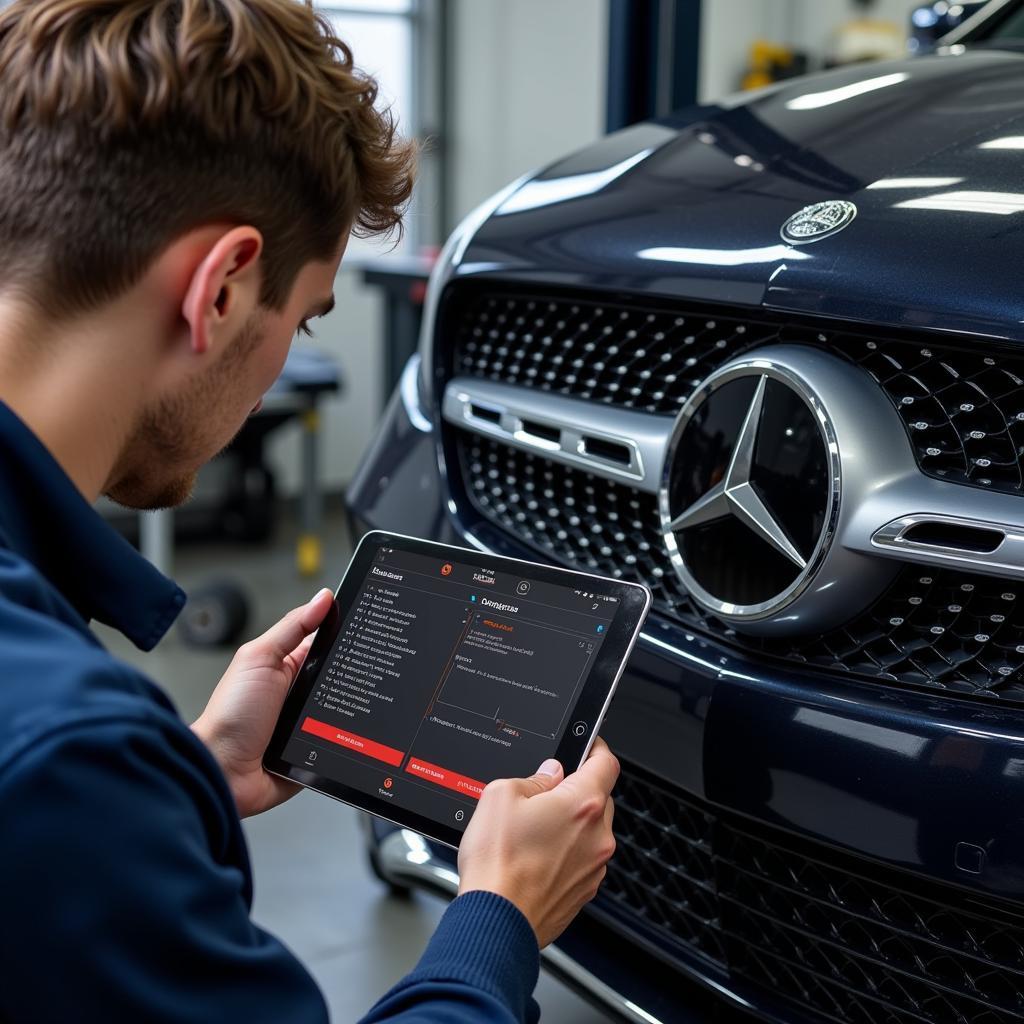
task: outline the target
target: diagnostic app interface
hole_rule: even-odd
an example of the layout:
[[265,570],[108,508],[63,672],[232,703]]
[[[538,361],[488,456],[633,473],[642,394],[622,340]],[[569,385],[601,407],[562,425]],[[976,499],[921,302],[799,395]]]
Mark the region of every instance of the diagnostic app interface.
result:
[[531,775],[544,758],[552,756],[567,728],[583,736],[590,724],[568,720],[618,608],[618,599],[578,589],[546,583],[470,564],[379,546],[284,753],[289,762],[457,828],[465,828],[485,784],[495,778]]

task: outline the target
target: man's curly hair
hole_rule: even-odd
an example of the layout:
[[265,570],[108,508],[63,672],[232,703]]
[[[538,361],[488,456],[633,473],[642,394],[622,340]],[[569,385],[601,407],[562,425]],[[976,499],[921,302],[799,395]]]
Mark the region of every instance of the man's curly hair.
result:
[[301,0],[18,0],[0,11],[0,292],[15,289],[52,316],[73,315],[109,301],[138,281],[160,251],[177,237],[205,223],[251,224],[263,232],[262,303],[280,310],[303,264],[333,257],[349,229],[366,236],[399,229],[414,177],[415,146],[398,138],[391,112],[377,108],[377,82],[355,68],[350,48],[334,36],[329,22]]

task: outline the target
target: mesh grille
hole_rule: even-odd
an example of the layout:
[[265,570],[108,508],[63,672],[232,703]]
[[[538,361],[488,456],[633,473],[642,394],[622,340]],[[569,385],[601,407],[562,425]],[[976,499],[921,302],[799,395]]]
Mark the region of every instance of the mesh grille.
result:
[[706,376],[729,359],[750,348],[776,341],[795,341],[820,345],[865,367],[883,387],[905,421],[921,470],[936,477],[1014,493],[1024,492],[1024,357],[892,340],[883,342],[848,332],[821,332],[725,314],[713,315],[628,303],[469,290],[454,303],[445,332],[454,337],[453,373],[526,386],[653,413],[674,414]]
[[765,987],[820,1019],[855,1024],[1008,1024],[1024,1014],[1024,926],[1004,919],[1014,908],[984,916],[953,887],[911,884],[907,876],[716,813],[625,762],[616,793],[616,851],[598,901],[628,932],[649,933],[731,975]]
[[458,316],[454,363],[455,373],[528,386],[653,413],[675,413],[705,376],[739,350],[774,339],[778,330],[770,326],[755,327],[733,318],[681,314],[632,306],[606,305],[596,302],[482,294],[469,300]]
[[663,545],[656,501],[652,496],[477,435],[460,432],[456,439],[464,482],[471,501],[482,515],[546,556],[568,566],[645,583],[651,588],[659,612],[740,649],[788,662],[890,683],[930,687],[1024,702],[1024,587],[994,577],[908,567],[874,606],[841,628],[794,643],[785,640],[748,637],[706,613],[683,593]]
[[919,464],[929,475],[1020,494],[1022,486],[1021,456],[1024,452],[1024,360],[981,353],[889,343],[883,346],[874,341],[861,341],[852,352],[872,374],[893,400],[908,429]]

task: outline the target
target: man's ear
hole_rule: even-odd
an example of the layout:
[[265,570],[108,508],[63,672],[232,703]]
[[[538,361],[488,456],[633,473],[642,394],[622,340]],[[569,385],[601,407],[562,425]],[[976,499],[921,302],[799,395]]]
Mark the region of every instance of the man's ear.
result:
[[206,354],[221,337],[234,337],[258,306],[261,280],[259,260],[263,245],[262,234],[255,227],[243,226],[230,229],[216,240],[192,274],[182,306],[182,313],[190,328],[192,352],[197,355]]

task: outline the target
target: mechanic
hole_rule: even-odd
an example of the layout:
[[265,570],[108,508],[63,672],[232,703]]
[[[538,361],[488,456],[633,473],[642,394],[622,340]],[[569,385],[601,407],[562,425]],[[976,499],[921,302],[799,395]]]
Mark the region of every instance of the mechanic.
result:
[[[0,11],[0,821],[3,835],[0,1021],[324,1021],[326,1004],[311,977],[284,947],[249,920],[252,882],[240,817],[264,811],[294,795],[297,787],[263,772],[260,760],[290,683],[332,599],[325,590],[238,651],[201,717],[189,729],[158,686],[108,654],[88,627],[93,618],[116,627],[145,651],[157,644],[183,605],[185,595],[106,525],[91,505],[102,493],[135,510],[172,506],[188,498],[197,469],[229,441],[278,375],[297,327],[327,311],[347,236],[398,229],[412,186],[415,150],[397,137],[391,116],[375,109],[376,84],[354,69],[351,54],[307,4],[293,0],[19,0]],[[610,794],[619,766],[603,743],[585,765],[565,779],[558,763],[546,762],[534,777],[488,785],[460,851],[461,894],[447,909],[417,968],[372,1008],[366,1021],[535,1022],[539,947],[552,941],[596,891],[613,848]]]

